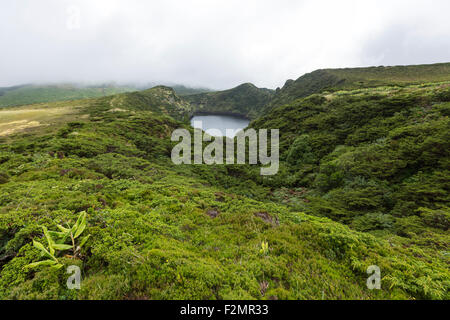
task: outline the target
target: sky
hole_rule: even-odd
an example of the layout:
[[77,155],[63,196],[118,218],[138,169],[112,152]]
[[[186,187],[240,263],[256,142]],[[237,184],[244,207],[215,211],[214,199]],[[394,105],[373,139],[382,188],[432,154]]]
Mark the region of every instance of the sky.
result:
[[0,0],[0,87],[29,83],[79,82],[93,84],[107,82],[144,84],[149,83],[175,83],[223,90],[249,81],[260,87],[274,88],[283,86],[287,79],[295,79],[305,73],[324,68],[419,64],[450,62],[450,1],[446,0],[272,0],[166,0],[162,1],[124,0]]

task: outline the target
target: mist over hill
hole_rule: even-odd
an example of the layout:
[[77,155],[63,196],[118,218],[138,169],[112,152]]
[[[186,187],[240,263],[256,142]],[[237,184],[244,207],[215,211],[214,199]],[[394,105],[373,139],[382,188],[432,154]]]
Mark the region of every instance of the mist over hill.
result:
[[[120,85],[115,83],[97,84],[84,84],[68,83],[66,84],[27,84],[9,87],[0,87],[0,107],[11,106],[67,100],[73,100],[78,99],[99,97],[111,95],[119,93],[130,92],[139,90],[143,90],[157,86],[157,83],[137,84],[124,84]],[[211,91],[211,89],[190,87],[183,85],[173,84],[171,86],[179,96],[183,95],[201,93]]]

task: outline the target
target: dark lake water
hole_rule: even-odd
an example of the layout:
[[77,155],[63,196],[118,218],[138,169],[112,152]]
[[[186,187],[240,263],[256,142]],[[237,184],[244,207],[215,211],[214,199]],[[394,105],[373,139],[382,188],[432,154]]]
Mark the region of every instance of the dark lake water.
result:
[[[213,136],[226,136],[232,139],[238,131],[243,129],[247,127],[249,123],[249,120],[243,117],[227,115],[214,115],[197,115],[191,118],[191,125],[195,128],[200,128],[204,131]],[[227,129],[234,130],[234,133],[226,132]],[[211,131],[212,128],[215,131]]]

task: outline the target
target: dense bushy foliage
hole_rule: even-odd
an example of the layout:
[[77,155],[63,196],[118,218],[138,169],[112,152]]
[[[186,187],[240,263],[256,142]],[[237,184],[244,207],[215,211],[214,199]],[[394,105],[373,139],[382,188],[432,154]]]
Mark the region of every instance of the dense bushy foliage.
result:
[[252,126],[256,128],[279,128],[281,133],[281,153],[286,166],[284,187],[275,193],[275,198],[282,199],[294,208],[319,216],[325,216],[347,224],[354,229],[371,233],[386,238],[396,235],[404,237],[411,243],[429,249],[446,251],[449,243],[448,222],[450,195],[450,179],[449,162],[450,138],[449,101],[450,86],[447,82],[400,87],[382,87],[313,95],[274,109],[271,113],[253,122]]
[[[449,83],[396,86],[315,94],[279,107],[251,124],[256,128],[280,128],[282,161],[279,173],[272,177],[260,177],[258,167],[247,165],[174,165],[170,160],[172,131],[178,127],[192,128],[170,116],[186,115],[186,106],[163,86],[146,93],[118,95],[80,102],[79,116],[61,125],[3,138],[0,148],[0,299],[372,299],[449,299],[448,253],[450,216],[449,209]],[[43,226],[54,231],[58,225],[73,225],[80,213],[86,211],[87,224],[84,234],[91,235],[76,257],[58,255],[59,264],[79,266],[83,272],[81,290],[67,290],[65,268],[52,270],[44,266],[28,269],[23,267],[42,258],[31,242],[42,237]],[[370,290],[366,287],[367,269],[371,265],[379,266],[382,273],[382,290]]]

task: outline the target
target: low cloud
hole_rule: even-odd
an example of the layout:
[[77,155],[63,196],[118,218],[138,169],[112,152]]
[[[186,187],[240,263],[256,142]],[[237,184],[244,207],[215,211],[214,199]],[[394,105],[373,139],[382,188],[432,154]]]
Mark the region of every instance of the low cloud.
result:
[[93,83],[114,81],[120,83],[133,82],[138,83],[167,82],[224,89],[246,82],[252,82],[259,86],[272,88],[283,85],[286,79],[299,77],[303,73],[326,67],[348,67],[374,65],[429,63],[450,61],[450,24],[447,16],[450,9],[449,1],[392,1],[362,1],[356,0],[338,1],[273,1],[197,0],[193,1],[83,0],[21,0],[0,3],[0,86],[34,82],[88,82]]

